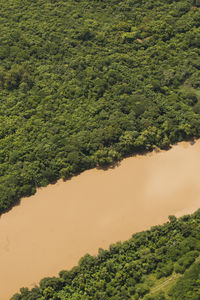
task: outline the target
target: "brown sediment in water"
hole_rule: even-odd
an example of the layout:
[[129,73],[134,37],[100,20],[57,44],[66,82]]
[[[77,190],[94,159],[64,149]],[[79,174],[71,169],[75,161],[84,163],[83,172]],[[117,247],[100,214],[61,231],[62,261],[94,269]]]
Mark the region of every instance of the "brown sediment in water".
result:
[[85,172],[67,182],[58,181],[55,185],[50,185],[45,188],[39,189],[35,195],[22,200],[19,206],[14,207],[11,211],[3,215],[0,219],[0,300],[7,300],[23,286],[33,287],[42,278],[48,276],[56,276],[60,270],[68,269],[76,265],[80,257],[87,253],[96,254],[99,248],[107,248],[112,243],[130,238],[133,233],[150,228],[150,226],[163,223],[167,220],[168,215],[175,214],[179,216],[186,213],[191,213],[200,207],[200,188],[199,181],[200,159],[200,140],[193,145],[186,143],[181,143],[167,151],[140,156],[131,157],[122,161],[119,167],[105,171],[93,169]]

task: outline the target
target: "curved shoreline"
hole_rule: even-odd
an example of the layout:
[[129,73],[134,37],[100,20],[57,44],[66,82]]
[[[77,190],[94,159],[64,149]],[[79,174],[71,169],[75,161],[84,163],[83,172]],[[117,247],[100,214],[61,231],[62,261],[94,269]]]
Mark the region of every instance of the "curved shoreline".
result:
[[63,269],[68,269],[77,264],[80,257],[87,253],[96,254],[99,248],[107,248],[111,244],[120,240],[126,240],[135,232],[147,229],[151,226],[164,223],[170,214],[182,215],[186,213],[191,213],[200,207],[200,190],[198,176],[200,165],[200,139],[193,146],[188,142],[180,143],[167,151],[153,152],[146,155],[138,155],[124,159],[118,167],[104,171],[95,169],[86,171],[66,182],[60,180],[55,184],[39,189],[36,194],[27,199],[23,198],[20,204],[7,213],[1,216],[0,223],[0,261],[1,267],[0,280],[2,284],[0,300],[7,299],[21,287],[26,286],[32,287],[44,276],[54,276]]

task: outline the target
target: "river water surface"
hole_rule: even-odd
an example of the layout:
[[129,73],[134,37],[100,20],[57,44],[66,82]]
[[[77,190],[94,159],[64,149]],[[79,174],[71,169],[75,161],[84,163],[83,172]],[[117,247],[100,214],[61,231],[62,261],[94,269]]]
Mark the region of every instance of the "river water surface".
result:
[[112,243],[130,238],[134,232],[147,229],[151,226],[167,221],[168,215],[174,214],[178,216],[195,211],[200,207],[200,140],[193,145],[186,143],[181,143],[175,146],[170,151],[154,152],[147,155],[131,157],[123,160],[119,167],[105,171],[93,169],[85,172],[78,176],[66,182],[59,181],[55,184],[38,190],[35,195],[22,200],[20,204],[0,218],[0,300],[7,300],[23,286],[33,287],[42,278],[48,276],[56,276],[59,271],[73,267],[78,261],[80,257],[87,253],[96,254],[99,248],[107,248]]

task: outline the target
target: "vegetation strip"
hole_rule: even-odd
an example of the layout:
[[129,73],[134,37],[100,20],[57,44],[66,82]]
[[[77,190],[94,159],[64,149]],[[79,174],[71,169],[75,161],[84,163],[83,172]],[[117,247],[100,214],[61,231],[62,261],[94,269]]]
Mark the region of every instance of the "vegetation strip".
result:
[[169,1],[165,0],[147,1],[132,1],[109,0],[102,1],[76,0],[14,0],[1,0],[0,28],[1,32],[0,41],[1,45],[0,56],[0,213],[7,211],[22,197],[34,194],[37,187],[44,186],[61,178],[66,179],[87,169],[97,166],[105,167],[128,155],[145,151],[151,151],[154,147],[168,148],[170,144],[193,137],[200,137],[200,95],[200,60],[199,56],[200,34],[199,0]]
[[[99,249],[99,254],[95,257],[88,254],[81,258],[78,265],[69,271],[61,271],[58,278],[54,277],[41,279],[39,287],[34,287],[31,291],[25,288],[20,289],[21,293],[13,296],[11,300],[25,300],[36,299],[40,300],[49,299],[61,300],[70,299],[76,300],[108,299],[118,300],[125,299],[145,299],[153,300],[172,299],[176,300],[189,299],[199,299],[200,293],[200,264],[199,260],[200,248],[200,209],[192,215],[187,215],[178,219],[174,216],[169,216],[169,222],[161,226],[154,226],[150,230],[134,234],[132,238],[126,242],[113,244],[108,250]],[[166,283],[177,278],[178,279],[166,293],[162,290]],[[156,286],[157,281],[166,277],[170,277],[160,284]],[[184,274],[179,278],[178,274]]]

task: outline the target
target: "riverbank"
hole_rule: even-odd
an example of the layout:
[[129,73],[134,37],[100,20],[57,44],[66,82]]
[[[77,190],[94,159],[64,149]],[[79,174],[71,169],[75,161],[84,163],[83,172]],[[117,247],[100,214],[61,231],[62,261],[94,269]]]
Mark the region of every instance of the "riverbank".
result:
[[68,269],[77,264],[80,257],[87,253],[96,254],[99,248],[107,248],[111,244],[120,240],[126,240],[135,232],[147,229],[154,225],[164,223],[171,214],[180,215],[193,212],[200,207],[200,190],[198,177],[200,166],[200,139],[193,145],[186,143],[180,143],[168,151],[155,152],[128,158],[122,161],[119,167],[105,171],[94,169],[85,172],[65,182],[59,181],[55,184],[38,190],[36,194],[26,199],[22,199],[20,205],[15,207],[9,212],[3,215],[0,220],[0,260],[1,268],[0,281],[2,285],[0,299],[3,300],[7,299],[21,287],[26,286],[33,287],[43,277],[56,275],[61,269]]

